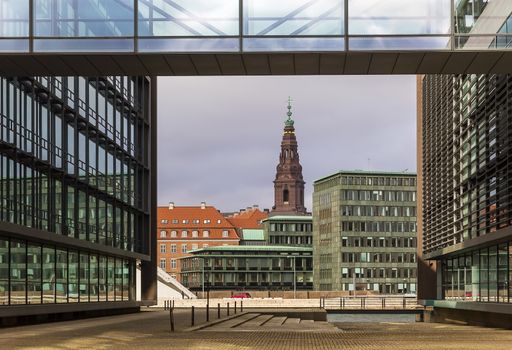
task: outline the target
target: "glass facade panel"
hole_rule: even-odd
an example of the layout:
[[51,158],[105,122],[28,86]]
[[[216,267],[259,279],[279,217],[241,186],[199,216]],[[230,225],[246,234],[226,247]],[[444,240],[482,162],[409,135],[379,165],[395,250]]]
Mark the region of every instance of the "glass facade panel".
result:
[[115,258],[115,301],[119,301],[123,300],[123,260],[119,258]]
[[455,257],[443,260],[442,278],[443,286],[443,299],[472,301],[508,303],[512,301],[510,298],[510,285],[512,281],[512,274],[510,268],[510,264],[512,260],[512,246],[509,242],[480,249]]
[[90,302],[97,302],[99,299],[99,267],[98,256],[95,254],[90,254],[89,259],[89,294]]
[[66,250],[57,249],[56,252],[56,303],[64,303],[68,302],[68,254]]
[[9,303],[9,240],[0,237],[0,305],[5,305]]
[[43,299],[43,303],[55,303],[56,293],[56,271],[55,248],[43,247],[42,264],[42,281]]
[[138,27],[139,31],[138,35],[143,37],[152,36],[234,36],[239,34],[239,0],[177,0],[173,1],[161,0],[152,0],[150,1],[139,1],[138,8]]
[[[134,276],[135,262],[125,259],[118,259],[97,254],[72,251],[68,252],[62,249],[19,241],[0,238],[0,305],[65,303],[72,302],[90,302],[107,301],[107,285],[111,291],[111,297],[108,301],[130,301],[135,297],[135,280]],[[111,277],[108,281],[108,262],[111,263]],[[9,275],[9,265],[13,266]],[[114,274],[114,263],[116,271]]]
[[134,17],[133,0],[82,0],[78,1],[74,0],[34,0],[34,35],[46,37],[109,37],[130,36],[134,36]]
[[302,0],[284,0],[277,2],[270,0],[246,0],[244,3],[244,35],[259,36],[270,36],[274,35],[293,36],[312,35],[310,36],[342,35],[344,31],[344,4],[342,0],[320,0],[316,1]]
[[72,303],[73,302],[78,302],[79,298],[79,258],[78,253],[73,251],[69,251],[68,254],[68,302]]
[[450,34],[451,10],[450,0],[417,0],[413,1],[395,0],[349,0],[348,15],[349,13],[349,35],[391,35],[395,34],[399,35],[406,34]]
[[29,34],[29,0],[2,0],[0,3],[0,37],[27,37]]
[[107,278],[107,300],[110,301],[115,301],[114,279],[115,271],[114,272],[115,266],[115,258],[111,257],[108,257]]
[[10,248],[10,301],[10,305],[21,304],[26,304],[27,291],[26,286],[27,269],[26,256],[26,244],[23,242],[12,240]]

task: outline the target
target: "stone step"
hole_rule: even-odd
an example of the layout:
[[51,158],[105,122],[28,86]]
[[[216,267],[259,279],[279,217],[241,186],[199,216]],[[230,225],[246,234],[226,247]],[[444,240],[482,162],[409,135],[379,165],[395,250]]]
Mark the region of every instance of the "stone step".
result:
[[272,317],[269,321],[265,323],[262,327],[266,328],[270,328],[281,327],[286,320],[288,318],[284,316],[282,317]]
[[212,326],[202,329],[205,331],[228,331],[233,329],[234,328],[238,327],[244,323],[256,318],[261,315],[258,313],[248,313],[238,317],[230,319]]
[[243,329],[248,329],[259,328],[271,319],[273,318],[273,315],[259,315],[259,316],[246,322],[236,328]]
[[296,325],[300,323],[301,321],[301,319],[299,318],[287,318],[284,324],[285,325]]

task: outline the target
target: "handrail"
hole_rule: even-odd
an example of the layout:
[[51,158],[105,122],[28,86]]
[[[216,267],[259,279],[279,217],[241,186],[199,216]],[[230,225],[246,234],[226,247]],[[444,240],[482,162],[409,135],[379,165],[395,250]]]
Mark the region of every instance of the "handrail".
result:
[[321,298],[322,307],[326,310],[414,310],[418,308],[417,298],[415,297],[395,295],[390,295],[386,296],[356,296],[333,298]]

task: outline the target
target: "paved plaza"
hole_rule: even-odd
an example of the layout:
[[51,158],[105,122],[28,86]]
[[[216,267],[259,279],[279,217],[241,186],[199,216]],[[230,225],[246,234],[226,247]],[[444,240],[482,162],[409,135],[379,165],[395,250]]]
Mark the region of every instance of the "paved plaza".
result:
[[[215,330],[185,331],[190,325],[190,310],[176,310],[176,333],[170,333],[168,313],[160,310],[151,310],[135,314],[3,329],[0,330],[0,349],[166,349],[217,349],[221,350],[238,349],[320,349],[356,349],[379,350],[390,349],[394,350],[407,349],[474,349],[483,350],[488,349],[499,350],[512,349],[512,331],[498,329],[439,324],[409,323],[337,323],[338,327],[320,322],[294,320],[280,324],[276,319],[271,327],[256,328],[257,319],[263,320],[263,316],[241,316],[254,321],[234,329],[222,326]],[[203,322],[205,315],[202,311],[196,314],[197,323]],[[212,313],[212,318],[216,320],[216,313]],[[285,331],[281,326],[288,327]]]

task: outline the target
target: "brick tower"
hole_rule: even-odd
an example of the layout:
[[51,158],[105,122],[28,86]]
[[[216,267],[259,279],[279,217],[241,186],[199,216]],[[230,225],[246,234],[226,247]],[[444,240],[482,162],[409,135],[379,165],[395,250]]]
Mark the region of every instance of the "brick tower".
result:
[[281,144],[281,151],[279,159],[279,163],[277,166],[276,177],[274,181],[275,197],[275,203],[272,209],[272,215],[287,214],[306,214],[306,209],[304,206],[304,187],[305,183],[302,174],[302,167],[299,160],[298,147],[295,133],[294,122],[292,118],[291,105],[291,101],[289,98],[288,106],[287,119],[285,122],[284,132]]

